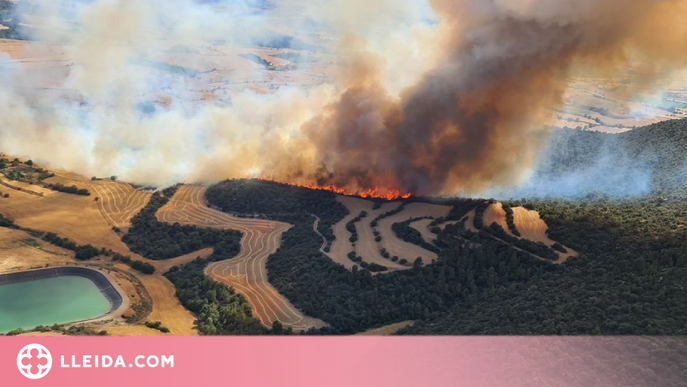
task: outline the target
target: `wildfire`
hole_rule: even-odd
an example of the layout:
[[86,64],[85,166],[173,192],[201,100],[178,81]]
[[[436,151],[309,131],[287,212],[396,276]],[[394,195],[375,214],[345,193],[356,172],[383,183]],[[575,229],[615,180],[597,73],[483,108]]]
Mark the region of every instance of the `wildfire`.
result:
[[[375,198],[388,200],[405,199],[412,197],[411,193],[404,193],[397,189],[391,189],[383,190],[378,187],[361,191],[351,192],[344,188],[332,185],[319,185],[311,183],[306,183],[302,184],[291,182],[276,181],[279,183],[291,186],[306,188],[316,190],[320,190],[329,191],[338,194],[348,196],[358,196],[364,198]],[[261,179],[263,180],[274,181],[269,179]]]

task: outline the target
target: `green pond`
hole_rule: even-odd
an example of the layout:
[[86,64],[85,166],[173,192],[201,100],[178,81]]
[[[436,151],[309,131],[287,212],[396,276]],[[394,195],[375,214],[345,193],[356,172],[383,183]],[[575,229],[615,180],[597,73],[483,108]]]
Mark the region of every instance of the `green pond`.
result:
[[25,329],[34,328],[39,325],[51,325],[56,323],[60,324],[99,317],[107,312],[110,308],[110,303],[91,280],[80,276],[59,276],[4,285],[0,285],[0,334],[19,328]]

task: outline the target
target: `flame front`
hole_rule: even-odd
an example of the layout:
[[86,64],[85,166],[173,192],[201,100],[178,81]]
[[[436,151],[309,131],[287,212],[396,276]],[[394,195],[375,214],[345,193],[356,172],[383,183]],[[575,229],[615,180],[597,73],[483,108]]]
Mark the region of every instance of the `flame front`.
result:
[[296,187],[306,188],[316,190],[322,190],[332,192],[340,195],[351,196],[358,196],[364,198],[368,198],[383,199],[391,201],[392,200],[411,198],[412,194],[408,192],[403,192],[398,189],[384,189],[377,187],[360,191],[351,191],[344,188],[333,185],[320,185],[312,183],[303,183],[287,182],[263,178],[260,180],[270,181],[274,181],[278,183]]

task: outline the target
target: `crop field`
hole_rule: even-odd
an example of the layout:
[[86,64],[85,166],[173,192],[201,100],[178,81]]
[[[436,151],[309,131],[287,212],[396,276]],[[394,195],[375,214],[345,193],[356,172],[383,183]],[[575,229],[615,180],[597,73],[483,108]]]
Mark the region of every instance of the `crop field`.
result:
[[311,327],[321,327],[326,325],[320,320],[306,316],[293,306],[287,299],[277,292],[267,279],[266,260],[279,247],[282,233],[292,227],[284,223],[266,220],[239,218],[210,208],[205,204],[204,196],[205,188],[198,186],[182,186],[168,203],[158,211],[157,216],[160,221],[206,227],[237,230],[244,233],[241,243],[241,253],[236,257],[229,257],[225,260],[210,264],[205,272],[211,278],[232,287],[246,298],[252,309],[254,317],[258,318],[264,325],[270,327],[274,321],[279,321],[286,327],[290,327],[296,330],[306,330]]
[[438,205],[418,202],[405,205],[402,211],[398,213],[380,220],[377,228],[380,233],[382,238],[381,247],[386,249],[391,256],[397,256],[402,259],[412,262],[419,256],[425,264],[433,262],[437,259],[437,254],[427,250],[415,244],[404,241],[398,238],[392,229],[393,224],[404,222],[411,219],[427,217],[433,219],[447,216],[451,210],[451,206]]

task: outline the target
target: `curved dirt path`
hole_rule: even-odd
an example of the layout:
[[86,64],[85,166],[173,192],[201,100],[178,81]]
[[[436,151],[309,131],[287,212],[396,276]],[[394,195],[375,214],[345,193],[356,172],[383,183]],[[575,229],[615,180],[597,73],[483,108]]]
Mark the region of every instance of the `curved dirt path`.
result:
[[198,186],[182,186],[167,204],[157,212],[157,216],[160,221],[223,229],[239,230],[243,233],[240,253],[235,257],[230,257],[226,260],[212,263],[205,270],[206,275],[233,288],[244,296],[252,308],[254,317],[258,318],[264,326],[270,327],[274,321],[279,321],[286,327],[290,327],[295,330],[306,330],[312,327],[318,328],[327,325],[322,321],[305,315],[296,308],[268,282],[266,264],[268,257],[278,249],[282,234],[290,228],[290,224],[266,220],[241,218],[235,217],[207,206],[204,198],[205,188]]
[[315,215],[311,215],[315,218],[315,220],[313,224],[313,229],[315,233],[319,235],[322,239],[322,244],[319,250],[320,252],[325,253],[324,249],[327,245],[328,242],[325,237],[319,230],[319,223],[321,219]]

